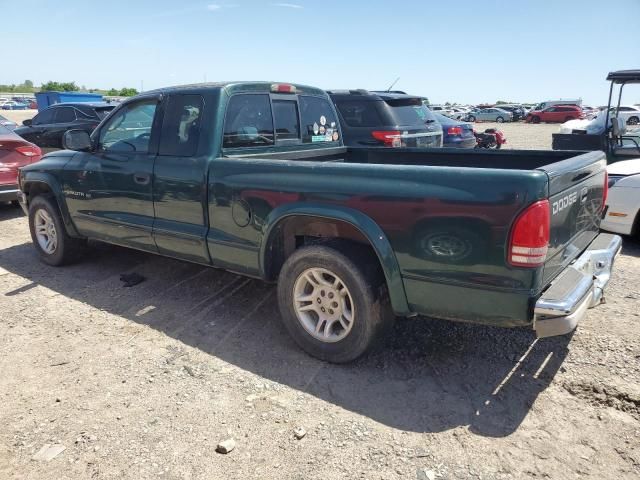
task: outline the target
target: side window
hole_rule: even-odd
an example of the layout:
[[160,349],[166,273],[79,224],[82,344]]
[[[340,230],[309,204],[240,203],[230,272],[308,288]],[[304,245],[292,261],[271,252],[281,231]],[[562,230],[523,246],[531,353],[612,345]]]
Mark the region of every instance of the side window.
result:
[[44,110],[34,117],[32,124],[37,125],[52,124],[55,113],[56,108],[52,108]]
[[223,143],[223,148],[245,147],[269,145],[274,144],[274,129],[269,94],[240,94],[231,97],[228,104],[225,120]]
[[382,125],[383,123],[377,108],[376,107],[377,101],[344,100],[336,102],[336,105],[346,124],[352,127],[374,127]]
[[[327,99],[319,97],[307,96],[299,96],[299,103],[302,125],[302,137],[303,143],[308,143],[320,141],[337,141],[339,137],[337,122],[333,109]],[[324,127],[324,132],[321,134],[321,127]]]
[[162,127],[160,144],[159,149],[159,155],[190,157],[196,154],[200,135],[202,111],[204,104],[204,100],[200,95],[190,94],[171,96],[168,100],[168,104],[165,110]]
[[56,109],[55,123],[70,123],[75,121],[76,117],[74,109],[71,107],[60,107]]
[[104,126],[100,132],[99,148],[104,151],[125,152],[148,152],[151,130],[157,105],[157,99],[150,99],[129,104],[121,108]]
[[276,140],[289,140],[298,139],[300,136],[300,127],[299,123],[297,102],[290,100],[273,100],[273,107],[276,131]]

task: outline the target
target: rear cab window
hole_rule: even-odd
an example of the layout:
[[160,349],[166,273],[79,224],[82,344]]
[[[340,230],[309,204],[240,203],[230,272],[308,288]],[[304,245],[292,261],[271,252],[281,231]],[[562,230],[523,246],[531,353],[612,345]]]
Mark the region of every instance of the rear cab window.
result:
[[329,99],[317,95],[269,93],[238,93],[229,98],[225,119],[223,141],[223,149],[234,148],[262,147],[326,143],[330,144],[339,141],[340,135],[335,112]]

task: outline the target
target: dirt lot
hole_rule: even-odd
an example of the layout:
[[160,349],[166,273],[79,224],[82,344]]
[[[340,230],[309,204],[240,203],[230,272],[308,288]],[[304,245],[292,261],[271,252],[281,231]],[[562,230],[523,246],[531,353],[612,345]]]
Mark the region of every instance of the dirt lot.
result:
[[[97,245],[83,262],[66,268],[51,268],[39,263],[30,242],[25,216],[9,206],[0,208],[0,479],[297,479],[540,479],[638,479],[640,471],[640,244],[627,238],[608,292],[606,305],[593,309],[573,336],[536,341],[530,331],[487,328],[428,319],[398,321],[385,348],[349,366],[326,365],[303,354],[288,337],[278,319],[274,287],[236,275],[111,246]],[[511,147],[546,147],[556,126],[504,125]],[[49,461],[31,459],[45,445],[64,445],[66,449]],[[119,275],[135,271],[148,279],[132,288],[124,288]],[[237,445],[227,456],[214,452],[219,441],[231,438]],[[293,432],[301,426],[307,433],[299,440]]]

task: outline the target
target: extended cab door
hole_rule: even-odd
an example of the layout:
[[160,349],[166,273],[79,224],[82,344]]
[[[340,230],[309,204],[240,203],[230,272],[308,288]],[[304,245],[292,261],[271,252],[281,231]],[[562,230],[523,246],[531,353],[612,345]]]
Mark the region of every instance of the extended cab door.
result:
[[95,144],[92,152],[78,152],[65,168],[65,184],[64,191],[71,216],[79,232],[87,237],[100,239],[127,246],[156,252],[156,247],[152,237],[154,215],[152,191],[153,165],[157,149],[158,125],[155,117],[160,96],[149,96],[122,104],[92,137]]
[[153,234],[159,253],[200,263],[210,263],[206,241],[207,225],[207,190],[206,185],[208,156],[205,152],[206,148],[206,136],[202,134],[201,128],[205,103],[204,98],[198,94],[171,94],[164,101],[164,110],[158,154],[155,161],[153,180],[155,219],[153,227]]

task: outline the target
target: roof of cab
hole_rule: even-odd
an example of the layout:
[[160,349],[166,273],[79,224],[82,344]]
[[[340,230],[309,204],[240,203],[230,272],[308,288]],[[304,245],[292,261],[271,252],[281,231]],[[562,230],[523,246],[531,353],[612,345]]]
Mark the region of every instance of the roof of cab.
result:
[[296,88],[296,94],[327,95],[323,90],[315,87],[287,82],[246,81],[228,81],[226,82],[211,82],[165,87],[145,92],[143,94],[166,93],[174,93],[184,91],[202,91],[220,89],[224,89],[230,94],[245,92],[258,92],[271,93],[271,86],[280,84],[291,85]]
[[412,98],[424,98],[420,96],[408,94],[400,91],[370,91],[363,89],[357,89],[345,90],[328,90],[329,95],[333,98],[341,98],[343,99],[351,97],[351,98],[356,97],[367,100],[386,100]]

